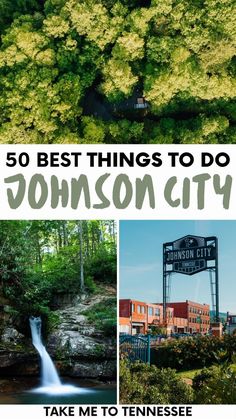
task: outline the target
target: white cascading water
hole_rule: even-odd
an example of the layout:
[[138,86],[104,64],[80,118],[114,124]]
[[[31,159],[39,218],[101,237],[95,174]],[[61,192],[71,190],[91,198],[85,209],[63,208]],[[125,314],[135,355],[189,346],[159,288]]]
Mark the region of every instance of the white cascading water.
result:
[[47,352],[45,347],[42,342],[41,335],[41,318],[37,317],[30,317],[30,323],[32,338],[32,343],[39,353],[41,358],[42,371],[41,375],[42,382],[42,386],[60,386],[61,382],[58,374],[52,360]]
[[87,392],[87,390],[82,390],[77,387],[70,385],[66,385],[62,384],[56,369],[51,358],[42,342],[41,333],[41,318],[31,316],[29,320],[30,324],[32,338],[32,342],[34,346],[40,355],[41,359],[41,369],[42,367],[41,375],[41,379],[42,383],[41,387],[33,390],[33,392],[38,393],[44,393],[57,395],[70,394],[74,394],[83,392]]

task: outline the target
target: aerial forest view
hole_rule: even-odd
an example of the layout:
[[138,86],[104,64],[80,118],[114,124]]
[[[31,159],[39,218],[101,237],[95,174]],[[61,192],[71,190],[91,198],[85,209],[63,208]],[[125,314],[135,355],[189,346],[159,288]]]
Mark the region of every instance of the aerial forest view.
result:
[[235,143],[236,98],[236,27],[235,23],[236,5],[234,0],[53,0],[0,0],[0,27],[1,34],[0,57],[0,143],[201,143]]
[[116,402],[116,368],[117,362],[116,347],[116,226],[113,220],[101,221],[82,221],[0,221],[0,403],[31,403],[35,404],[50,403],[110,404]]

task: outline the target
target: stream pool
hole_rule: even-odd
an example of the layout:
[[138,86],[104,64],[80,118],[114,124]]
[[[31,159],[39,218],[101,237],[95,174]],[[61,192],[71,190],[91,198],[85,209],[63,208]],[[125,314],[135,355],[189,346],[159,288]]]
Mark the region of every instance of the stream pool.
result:
[[68,385],[76,386],[76,392],[65,391],[65,394],[53,394],[39,391],[39,386],[36,379],[21,377],[13,377],[11,378],[0,378],[0,404],[83,404],[87,405],[92,404],[101,404],[105,405],[110,404],[116,404],[116,383],[102,383],[98,381],[81,380],[68,378],[63,379],[63,384]]

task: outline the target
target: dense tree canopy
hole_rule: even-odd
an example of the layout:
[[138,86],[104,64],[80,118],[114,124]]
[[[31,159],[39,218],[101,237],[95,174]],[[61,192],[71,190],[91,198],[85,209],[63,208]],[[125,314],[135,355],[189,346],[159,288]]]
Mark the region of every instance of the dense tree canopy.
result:
[[[30,0],[0,0],[1,47],[0,52],[0,143],[94,143],[98,142],[115,143],[143,142],[148,143],[219,143],[236,141],[235,123],[236,119],[236,27],[235,23],[236,7],[234,0],[132,0],[48,0],[44,1]],[[134,110],[131,97],[144,95],[149,107],[145,116]],[[92,94],[93,106],[89,105],[88,97]],[[117,113],[117,108],[123,109]]]
[[96,292],[102,284],[108,284],[116,286],[116,236],[115,225],[113,221],[95,221],[1,221],[0,226],[0,294],[9,299],[21,313],[30,314],[45,314],[54,307],[58,297],[66,294],[77,295],[81,293]]

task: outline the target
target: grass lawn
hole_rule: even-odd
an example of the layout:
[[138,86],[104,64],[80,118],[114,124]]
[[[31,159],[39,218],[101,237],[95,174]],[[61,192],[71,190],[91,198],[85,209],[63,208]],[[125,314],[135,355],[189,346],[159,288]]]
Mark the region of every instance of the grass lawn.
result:
[[[180,378],[187,379],[193,379],[195,375],[199,374],[203,368],[199,368],[201,369],[196,369],[185,371],[177,372],[177,373]],[[236,372],[236,363],[232,363],[234,364],[230,364],[231,369],[235,372]]]
[[181,378],[193,379],[195,375],[201,372],[202,368],[198,369],[196,369],[185,371],[177,372],[177,375]]

